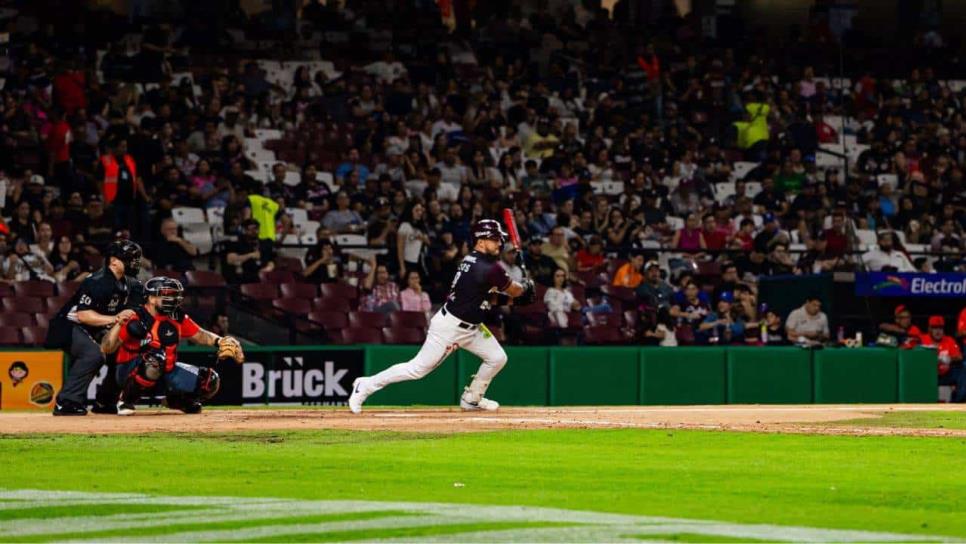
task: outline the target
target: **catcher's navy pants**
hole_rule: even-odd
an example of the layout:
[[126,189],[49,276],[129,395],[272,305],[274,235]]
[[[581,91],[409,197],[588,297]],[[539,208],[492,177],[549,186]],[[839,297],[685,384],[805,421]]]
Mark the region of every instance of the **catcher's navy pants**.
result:
[[[163,377],[158,381],[163,384],[165,393],[179,393],[187,395],[193,395],[197,394],[199,368],[195,366],[179,362],[174,365],[171,371],[165,373]],[[129,362],[117,365],[116,374],[116,379],[119,386],[123,388],[130,374],[141,362],[141,358],[137,357]]]

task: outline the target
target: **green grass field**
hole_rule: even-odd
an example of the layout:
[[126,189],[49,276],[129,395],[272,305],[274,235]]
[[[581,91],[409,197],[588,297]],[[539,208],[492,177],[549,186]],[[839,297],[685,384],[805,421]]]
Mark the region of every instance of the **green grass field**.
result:
[[[852,536],[803,532],[798,538],[792,529],[753,529],[755,524],[966,538],[966,496],[957,469],[966,450],[966,439],[893,436],[868,437],[641,430],[556,430],[471,433],[454,435],[333,431],[134,436],[0,435],[0,455],[5,467],[0,493],[0,541],[43,541],[69,538],[114,539],[293,541],[405,540],[662,540],[666,541],[853,540]],[[966,425],[960,414],[920,412],[896,417],[895,424],[912,421],[917,427]],[[550,512],[513,517],[524,510],[495,506],[535,507],[634,515],[609,517]],[[77,491],[104,495],[58,497],[16,490]],[[472,503],[489,507],[420,507],[412,503]],[[152,497],[119,498],[105,493],[147,494]],[[264,498],[288,499],[264,506]],[[344,501],[389,501],[385,505]],[[670,517],[676,522],[640,516]]]

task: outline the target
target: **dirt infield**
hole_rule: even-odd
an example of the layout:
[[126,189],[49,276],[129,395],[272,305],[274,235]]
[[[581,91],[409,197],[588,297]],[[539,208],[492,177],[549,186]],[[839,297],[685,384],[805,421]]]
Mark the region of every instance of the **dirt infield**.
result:
[[650,406],[604,407],[502,408],[496,413],[465,412],[450,408],[424,408],[370,409],[356,416],[343,409],[286,408],[209,410],[199,415],[186,415],[165,410],[143,409],[131,417],[92,415],[85,417],[54,417],[47,413],[0,413],[0,434],[61,433],[99,434],[173,432],[206,433],[241,431],[330,429],[411,431],[444,433],[520,429],[591,428],[693,429],[770,432],[877,435],[966,436],[966,430],[944,429],[920,429],[856,426],[851,424],[835,425],[837,421],[880,417],[889,411],[964,410],[955,405],[811,405],[789,406],[729,405],[665,407]]

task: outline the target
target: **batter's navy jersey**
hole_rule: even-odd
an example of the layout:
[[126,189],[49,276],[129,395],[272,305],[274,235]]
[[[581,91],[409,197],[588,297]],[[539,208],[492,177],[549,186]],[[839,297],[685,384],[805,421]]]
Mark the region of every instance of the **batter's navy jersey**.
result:
[[497,258],[474,251],[464,257],[453,280],[445,306],[446,310],[458,318],[468,323],[477,324],[483,321],[486,311],[490,308],[489,295],[492,291],[504,291],[510,286],[512,281],[502,267],[497,263]]
[[[130,295],[134,294],[136,298],[143,299],[143,290],[137,280],[125,276],[118,280],[107,268],[102,268],[84,280],[74,295],[58,313],[58,318],[65,318],[74,323],[79,323],[76,316],[78,311],[87,310],[92,310],[103,315],[113,316],[128,306]],[[82,325],[96,341],[111,327],[94,327]]]

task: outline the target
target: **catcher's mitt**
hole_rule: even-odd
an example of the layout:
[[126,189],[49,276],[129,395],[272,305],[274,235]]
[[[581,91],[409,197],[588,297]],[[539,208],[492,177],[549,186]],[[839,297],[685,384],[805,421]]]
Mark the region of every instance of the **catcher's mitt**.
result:
[[532,279],[526,278],[522,283],[525,290],[521,295],[514,300],[514,305],[523,306],[531,304],[536,301],[536,292],[534,283]]
[[219,339],[217,346],[218,347],[217,358],[220,361],[224,359],[231,359],[240,365],[244,360],[244,354],[241,345],[238,340],[232,337],[226,336]]

